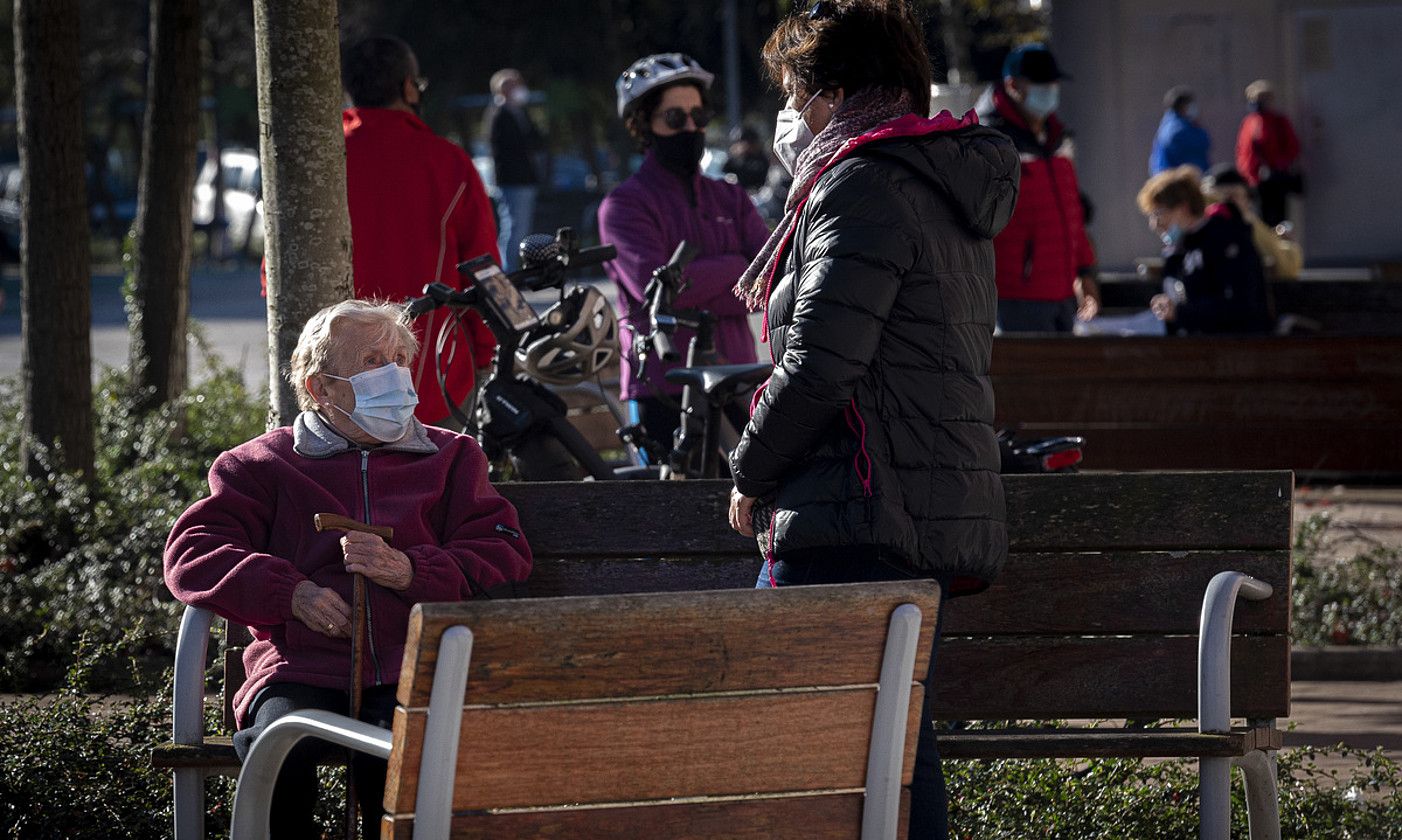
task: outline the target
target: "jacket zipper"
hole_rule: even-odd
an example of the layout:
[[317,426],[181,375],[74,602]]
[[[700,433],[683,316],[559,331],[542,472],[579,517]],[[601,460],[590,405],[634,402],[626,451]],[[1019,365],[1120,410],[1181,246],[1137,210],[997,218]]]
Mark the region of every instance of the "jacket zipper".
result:
[[[366,579],[366,640],[371,659],[374,675],[374,685],[378,686],[383,683],[380,666],[374,643],[373,612],[371,608],[370,581]],[[372,524],[370,498],[368,487],[368,461],[369,451],[361,449],[361,480],[365,520],[366,524]]]

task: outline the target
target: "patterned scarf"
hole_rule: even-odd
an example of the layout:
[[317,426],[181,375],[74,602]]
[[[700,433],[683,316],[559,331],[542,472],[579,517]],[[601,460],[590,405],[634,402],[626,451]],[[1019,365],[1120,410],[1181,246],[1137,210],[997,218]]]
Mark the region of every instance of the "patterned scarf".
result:
[[828,124],[799,156],[796,162],[797,171],[785,203],[785,214],[762,248],[735,285],[734,292],[754,312],[766,307],[770,282],[775,271],[781,245],[788,237],[797,220],[798,212],[813,188],[818,176],[831,160],[851,142],[881,125],[912,112],[910,94],[872,87],[846,98]]

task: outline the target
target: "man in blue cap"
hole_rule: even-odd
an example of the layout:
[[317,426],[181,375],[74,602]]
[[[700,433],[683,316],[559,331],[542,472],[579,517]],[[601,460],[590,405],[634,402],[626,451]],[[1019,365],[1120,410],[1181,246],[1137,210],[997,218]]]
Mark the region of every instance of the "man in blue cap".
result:
[[994,241],[996,262],[995,273],[999,296],[998,323],[1003,332],[1071,332],[1077,319],[1093,318],[1100,308],[1094,251],[1086,232],[1082,203],[1068,135],[1056,115],[1061,79],[1068,79],[1045,44],[1029,44],[1014,49],[1004,62],[1002,83],[995,83],[977,106],[980,122],[1005,133],[1013,140],[1021,159],[1021,186],[1012,219]]

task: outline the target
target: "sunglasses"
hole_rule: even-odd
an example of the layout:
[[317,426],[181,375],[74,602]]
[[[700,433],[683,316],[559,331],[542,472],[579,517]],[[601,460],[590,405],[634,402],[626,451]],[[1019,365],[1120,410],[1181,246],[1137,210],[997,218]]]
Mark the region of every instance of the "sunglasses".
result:
[[715,115],[710,110],[702,107],[696,107],[688,111],[678,107],[672,107],[657,113],[656,117],[661,119],[668,128],[674,131],[679,131],[685,128],[689,117],[697,130],[704,129]]

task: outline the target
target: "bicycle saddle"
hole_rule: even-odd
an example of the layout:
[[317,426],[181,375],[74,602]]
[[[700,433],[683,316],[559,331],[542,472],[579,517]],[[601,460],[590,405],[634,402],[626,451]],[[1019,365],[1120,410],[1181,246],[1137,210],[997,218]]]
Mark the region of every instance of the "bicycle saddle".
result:
[[772,370],[772,365],[765,363],[750,363],[746,364],[688,367],[677,368],[666,372],[665,377],[669,382],[700,388],[708,398],[724,400],[766,380]]

